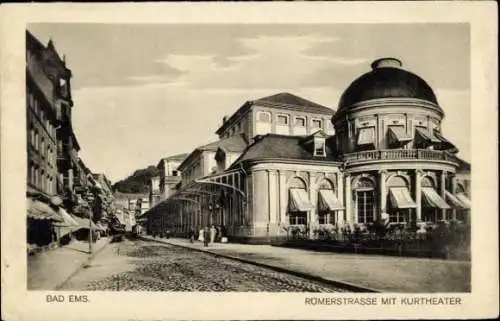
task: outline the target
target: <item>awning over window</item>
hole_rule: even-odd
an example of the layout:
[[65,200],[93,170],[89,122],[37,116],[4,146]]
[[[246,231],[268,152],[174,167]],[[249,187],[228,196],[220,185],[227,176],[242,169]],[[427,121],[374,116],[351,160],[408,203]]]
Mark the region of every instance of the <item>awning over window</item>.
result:
[[457,193],[455,195],[465,207],[466,209],[470,209],[471,205],[471,200],[463,193]]
[[343,209],[343,208],[335,194],[333,190],[329,189],[323,189],[319,190],[319,210],[322,211],[333,211]]
[[438,194],[433,188],[429,187],[422,187],[422,194],[425,207],[431,207],[443,209],[450,209],[450,207]]
[[357,144],[360,146],[371,145],[375,145],[375,128],[373,127],[370,127],[366,128],[361,128],[359,131],[358,135]]
[[41,220],[51,220],[57,222],[64,222],[63,218],[51,207],[47,204],[40,201],[29,198],[27,200],[27,215],[29,218]]
[[401,209],[410,208],[416,208],[416,204],[412,198],[409,191],[407,187],[393,187],[389,189],[390,193],[390,197],[391,203],[393,207]]
[[307,211],[312,210],[313,206],[310,201],[306,190],[304,189],[290,189],[289,208],[290,211]]
[[83,218],[75,216],[73,216],[74,220],[79,224],[78,228],[82,228],[89,229],[89,224],[91,224],[91,225],[94,230],[98,230],[99,229],[94,222],[91,221],[90,222],[88,218]]
[[422,139],[426,141],[430,144],[441,143],[441,140],[440,140],[432,134],[428,133],[425,129],[416,127],[418,128],[414,129],[416,130],[416,134],[418,134]]
[[69,213],[68,214],[64,208],[59,208],[58,212],[61,217],[62,217],[64,221],[62,222],[56,223],[56,226],[60,226],[61,227],[63,226],[71,228],[80,226],[79,225],[79,224]]
[[392,141],[402,143],[406,143],[412,140],[411,136],[406,134],[404,127],[400,126],[394,127],[396,126],[390,126],[388,132],[389,136]]
[[437,140],[439,140],[441,147],[440,149],[447,150],[452,149],[456,149],[455,145],[448,140],[443,136],[441,134],[439,131],[435,130],[434,132],[434,136],[435,136]]
[[447,191],[445,191],[446,199],[450,204],[453,208],[458,209],[463,209],[467,207],[456,197],[456,196],[451,193]]

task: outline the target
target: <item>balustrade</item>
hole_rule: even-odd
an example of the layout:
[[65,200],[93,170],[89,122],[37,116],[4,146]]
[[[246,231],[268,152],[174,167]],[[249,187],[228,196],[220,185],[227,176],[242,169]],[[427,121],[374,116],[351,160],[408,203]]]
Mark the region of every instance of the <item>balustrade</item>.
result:
[[354,162],[376,160],[435,160],[456,161],[456,157],[447,153],[443,151],[429,150],[411,149],[413,150],[381,150],[363,151],[359,152],[351,153],[344,155],[344,159],[347,163]]

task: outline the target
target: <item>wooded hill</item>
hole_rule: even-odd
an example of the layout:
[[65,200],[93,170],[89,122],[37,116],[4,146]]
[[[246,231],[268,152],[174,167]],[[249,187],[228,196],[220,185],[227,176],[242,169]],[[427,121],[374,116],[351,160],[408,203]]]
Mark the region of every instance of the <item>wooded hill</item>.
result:
[[131,175],[124,179],[117,182],[113,185],[113,191],[117,191],[123,193],[149,193],[150,178],[160,175],[158,170],[155,166],[151,165],[146,168],[141,169],[137,170]]

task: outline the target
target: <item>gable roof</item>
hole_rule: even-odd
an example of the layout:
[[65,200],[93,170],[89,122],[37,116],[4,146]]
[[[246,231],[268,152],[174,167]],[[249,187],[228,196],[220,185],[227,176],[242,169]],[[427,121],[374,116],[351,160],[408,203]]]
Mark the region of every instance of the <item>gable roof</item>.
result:
[[181,161],[185,159],[185,158],[189,156],[189,153],[181,153],[183,154],[178,154],[170,156],[163,158],[163,160],[176,160]]
[[333,136],[331,136],[327,139],[326,150],[326,157],[317,157],[313,156],[313,151],[308,149],[303,143],[311,136],[293,136],[273,134],[269,134],[256,138],[255,142],[247,148],[243,154],[235,161],[231,168],[234,168],[241,163],[246,161],[263,159],[268,158],[273,158],[291,160],[310,160],[334,162],[340,160],[331,148]]
[[322,114],[332,116],[336,112],[332,109],[287,92],[284,92],[254,100],[247,101],[224,123],[219,128],[216,132],[217,136],[221,133],[240,116],[248,112],[252,106],[256,105],[281,109],[293,110],[311,113]]
[[230,137],[206,144],[198,147],[186,158],[184,160],[177,168],[182,171],[182,169],[195,155],[200,153],[203,151],[216,151],[221,148],[229,152],[240,152],[244,151],[248,144],[244,134],[237,134],[239,135],[234,135]]

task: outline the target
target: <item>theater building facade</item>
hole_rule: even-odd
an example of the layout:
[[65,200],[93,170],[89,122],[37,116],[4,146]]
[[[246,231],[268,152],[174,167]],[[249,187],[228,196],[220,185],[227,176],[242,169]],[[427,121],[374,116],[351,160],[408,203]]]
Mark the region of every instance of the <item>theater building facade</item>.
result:
[[[320,108],[313,102],[314,117],[305,117],[300,114],[308,112],[308,100],[297,99],[287,101],[281,96],[277,103],[257,107],[251,119],[255,122],[269,120],[267,133],[257,123],[250,127],[257,135],[247,132],[248,145],[226,162],[227,151],[219,149],[214,153],[215,164],[223,164],[215,171],[183,182],[175,194],[151,210],[149,215],[163,215],[167,223],[165,227],[179,234],[187,233],[191,228],[197,230],[208,224],[223,227],[224,234],[234,241],[268,241],[287,234],[290,227],[300,227],[311,239],[316,229],[323,227],[333,228],[357,225],[362,228],[381,217],[393,223],[415,226],[453,220],[468,221],[470,217],[470,165],[456,156],[458,150],[445,136],[441,129],[444,113],[431,87],[420,77],[403,69],[401,61],[393,58],[375,60],[371,70],[353,81],[340,98],[337,111]],[[242,107],[217,132],[221,138],[231,136],[223,131],[234,126]],[[327,116],[330,124],[323,122]]]

